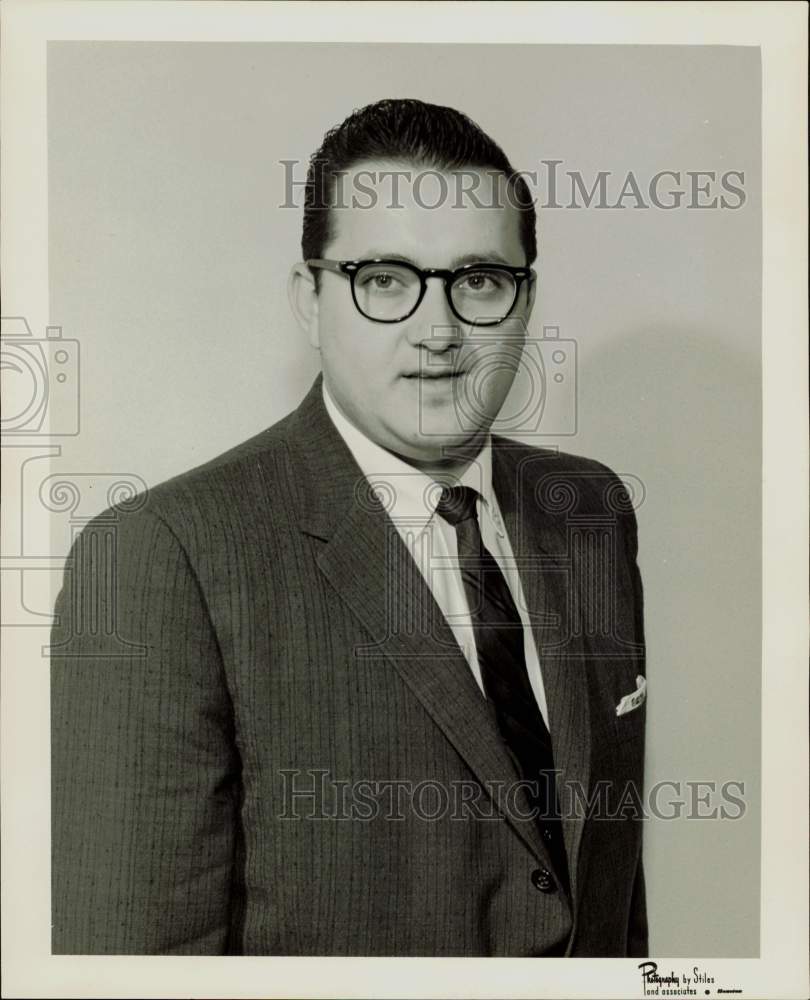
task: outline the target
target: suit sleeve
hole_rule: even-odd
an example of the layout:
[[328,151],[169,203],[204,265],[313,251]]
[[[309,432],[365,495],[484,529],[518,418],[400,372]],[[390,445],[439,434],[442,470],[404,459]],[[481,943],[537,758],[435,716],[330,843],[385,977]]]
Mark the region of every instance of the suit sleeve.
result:
[[[627,957],[645,957],[649,956],[645,877],[642,857],[640,852],[632,892],[627,941]],[[638,542],[636,516],[630,508],[626,516],[625,526],[626,552],[633,583],[635,635],[636,641],[642,645],[642,657],[639,663],[639,673],[646,675],[646,654],[644,620],[643,589],[637,561]]]
[[627,957],[648,957],[649,953],[645,881],[643,863],[640,855],[632,894],[627,943]]
[[196,576],[181,545],[164,521],[145,509],[133,514],[103,516],[86,527],[72,548],[58,601],[51,650],[52,870],[52,948],[54,954],[221,954],[229,947],[240,782],[232,710],[218,644]]

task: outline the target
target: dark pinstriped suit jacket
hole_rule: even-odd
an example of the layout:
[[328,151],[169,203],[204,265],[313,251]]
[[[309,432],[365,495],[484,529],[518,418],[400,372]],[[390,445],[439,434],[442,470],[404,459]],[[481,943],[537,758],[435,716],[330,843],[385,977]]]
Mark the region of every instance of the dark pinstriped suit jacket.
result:
[[70,551],[52,639],[53,945],[54,953],[475,956],[618,956],[646,954],[647,936],[639,819],[607,819],[643,781],[644,706],[617,718],[614,707],[644,672],[641,586],[636,565],[636,521],[617,477],[596,462],[494,438],[493,481],[524,584],[544,676],[572,877],[572,893],[540,891],[532,874],[553,867],[534,821],[521,817],[521,790],[489,709],[445,621],[385,511],[370,499],[359,469],[324,409],[319,378],[297,411],[231,452],[93,520]]

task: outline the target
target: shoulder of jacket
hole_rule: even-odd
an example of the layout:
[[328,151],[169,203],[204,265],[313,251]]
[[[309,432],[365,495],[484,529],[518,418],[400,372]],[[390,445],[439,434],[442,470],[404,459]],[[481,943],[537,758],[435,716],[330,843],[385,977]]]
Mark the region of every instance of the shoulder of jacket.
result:
[[112,523],[122,526],[129,525],[141,530],[145,524],[153,519],[163,522],[171,532],[197,514],[214,519],[227,507],[234,508],[235,502],[260,492],[269,502],[272,491],[268,487],[266,476],[287,465],[286,434],[288,417],[206,461],[121,500],[99,513],[88,523],[87,528],[99,528]]
[[595,459],[551,448],[539,447],[507,438],[493,437],[493,447],[506,465],[516,484],[522,482],[522,489],[531,491],[541,507],[552,513],[575,512],[579,514],[592,513],[628,514],[632,507],[625,485],[615,471],[605,464]]
[[501,454],[511,457],[514,462],[539,475],[570,476],[574,477],[591,476],[600,479],[607,477],[615,480],[619,478],[611,468],[596,459],[552,448],[541,447],[493,434],[493,448]]

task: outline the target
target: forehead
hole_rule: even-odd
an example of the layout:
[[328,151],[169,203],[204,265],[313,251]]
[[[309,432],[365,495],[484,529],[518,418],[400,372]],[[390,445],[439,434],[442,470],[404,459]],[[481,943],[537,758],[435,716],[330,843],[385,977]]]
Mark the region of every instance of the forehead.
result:
[[340,178],[330,203],[330,240],[326,248],[329,256],[346,259],[395,253],[407,256],[423,266],[447,266],[453,259],[471,254],[489,255],[493,253],[518,266],[526,263],[520,236],[520,212],[510,201],[507,178],[494,170],[468,168],[446,171],[422,164],[400,161],[367,160],[355,164]]

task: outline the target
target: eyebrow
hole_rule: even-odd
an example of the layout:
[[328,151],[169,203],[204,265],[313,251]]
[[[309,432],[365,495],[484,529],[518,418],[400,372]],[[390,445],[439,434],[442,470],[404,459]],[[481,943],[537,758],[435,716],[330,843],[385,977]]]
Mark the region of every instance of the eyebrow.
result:
[[[468,253],[454,258],[449,265],[450,270],[472,263],[499,263],[508,266],[512,266],[508,260],[499,252],[491,250],[485,250],[478,253]],[[376,258],[401,261],[418,267],[423,266],[411,257],[395,252],[374,248],[370,248],[361,256],[355,259],[372,259]]]

